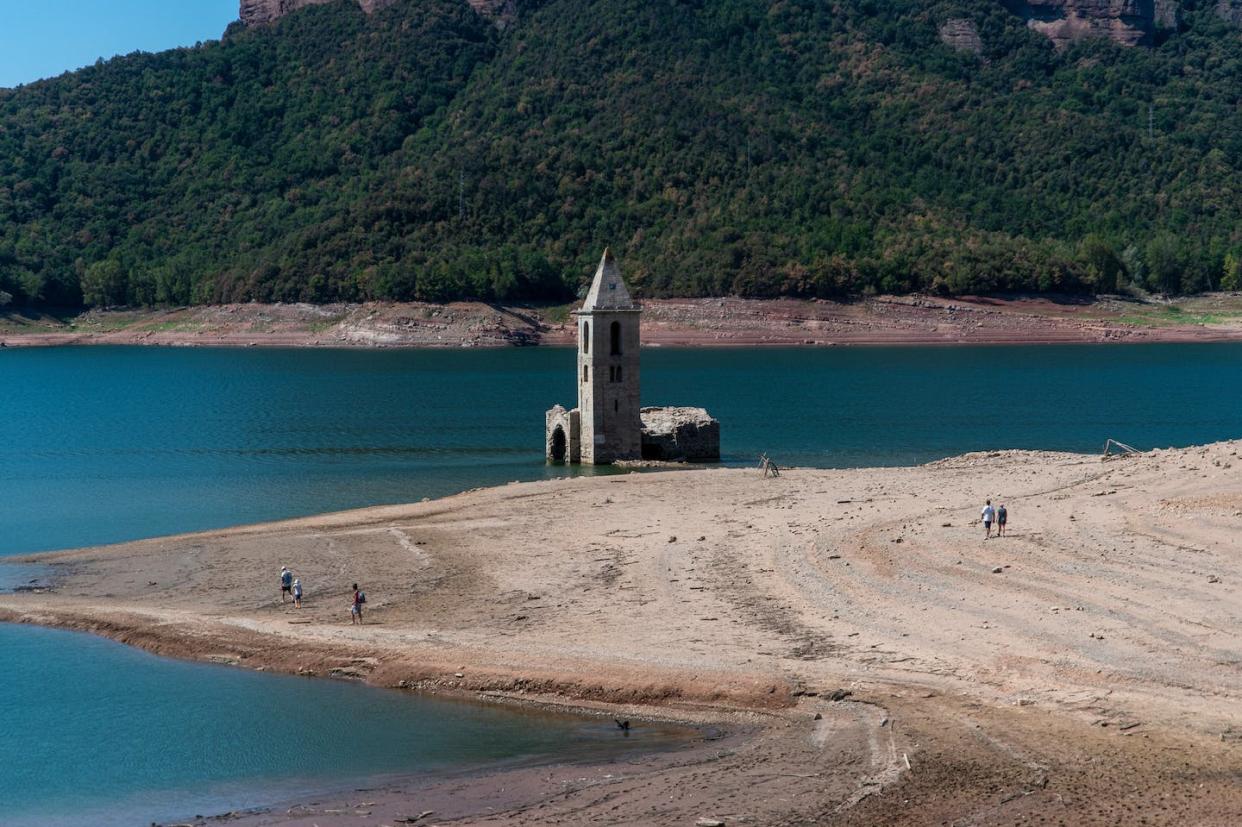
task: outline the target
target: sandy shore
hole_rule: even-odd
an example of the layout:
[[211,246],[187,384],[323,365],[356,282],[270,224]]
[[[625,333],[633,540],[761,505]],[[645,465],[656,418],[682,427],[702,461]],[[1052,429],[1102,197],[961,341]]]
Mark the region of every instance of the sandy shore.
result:
[[[662,299],[646,301],[642,335],[644,344],[674,346],[784,346],[1091,343],[1106,342],[1181,342],[1242,340],[1242,295],[1221,293],[1185,298],[1172,303],[1105,297],[871,297],[849,302],[778,299]],[[525,307],[459,302],[442,305],[415,303],[232,305],[169,309],[96,311],[65,317],[36,313],[0,313],[0,344],[13,347],[97,344],[184,346],[365,347],[484,347],[574,344],[570,307]]]
[[[240,824],[393,824],[433,809],[420,824],[693,824],[701,817],[737,824],[1242,824],[1242,441],[1106,461],[1094,456],[1021,452],[970,455],[915,468],[792,471],[775,480],[741,469],[692,470],[516,484],[430,501],[37,557],[60,571],[55,592],[0,596],[0,618],[92,631],[166,655],[524,702],[549,703],[718,726],[727,737],[632,765],[528,770],[371,792],[246,816]],[[1012,514],[1009,537],[984,541],[976,516],[985,497],[1004,500]],[[290,564],[308,586],[308,604],[299,612],[281,605],[273,587],[281,564]],[[355,579],[369,592],[368,625],[351,628],[346,613],[348,586]]]

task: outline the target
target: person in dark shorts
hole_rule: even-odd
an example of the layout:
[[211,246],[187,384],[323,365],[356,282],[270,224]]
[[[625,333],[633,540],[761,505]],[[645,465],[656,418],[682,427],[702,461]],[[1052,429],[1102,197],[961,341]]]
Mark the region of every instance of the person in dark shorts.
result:
[[992,526],[995,516],[995,510],[989,498],[981,512],[981,519],[985,528],[985,540],[991,537]]
[[282,603],[286,602],[291,593],[293,578],[292,572],[286,567],[282,567],[280,577]]
[[366,602],[366,597],[364,592],[360,590],[358,584],[354,582],[353,587],[353,596],[351,608],[351,624],[361,624],[363,621],[363,606]]
[[1007,522],[1007,509],[1003,503],[998,506],[996,513],[997,531],[998,536],[1004,536]]

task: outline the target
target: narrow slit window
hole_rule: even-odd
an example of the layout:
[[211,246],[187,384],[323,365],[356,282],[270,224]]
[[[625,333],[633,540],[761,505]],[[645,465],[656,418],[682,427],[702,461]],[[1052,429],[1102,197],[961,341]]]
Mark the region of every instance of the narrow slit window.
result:
[[583,364],[583,369],[582,382],[585,383],[589,382],[589,366]]
[[619,400],[614,400],[614,412],[619,412]]
[[615,382],[622,382],[622,370],[623,370],[622,366],[616,366],[615,371]]
[[611,355],[619,355],[622,353],[621,346],[621,327],[619,322],[614,321],[611,325],[610,331],[611,347]]

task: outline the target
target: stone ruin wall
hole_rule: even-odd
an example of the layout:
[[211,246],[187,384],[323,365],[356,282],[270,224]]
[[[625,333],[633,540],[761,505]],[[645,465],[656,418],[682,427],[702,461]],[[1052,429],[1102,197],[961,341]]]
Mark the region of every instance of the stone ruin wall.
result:
[[546,461],[551,462],[557,461],[554,455],[554,435],[557,428],[561,428],[566,437],[565,457],[562,461],[569,463],[580,463],[581,454],[579,409],[567,410],[562,405],[556,405],[545,413],[545,455]]
[[642,424],[642,459],[672,461],[718,461],[720,457],[720,423],[702,408],[668,407],[647,407],[641,409]]

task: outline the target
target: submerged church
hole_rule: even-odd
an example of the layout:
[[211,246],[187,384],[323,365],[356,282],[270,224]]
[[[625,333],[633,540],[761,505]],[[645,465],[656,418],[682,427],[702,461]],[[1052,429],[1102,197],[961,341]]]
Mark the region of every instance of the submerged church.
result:
[[600,465],[623,460],[712,461],[720,459],[719,423],[702,408],[666,407],[640,407],[640,327],[641,307],[633,301],[610,251],[606,249],[582,307],[575,312],[578,336],[576,381],[578,389],[578,407],[568,411],[559,404],[545,414],[546,455],[549,462]]

